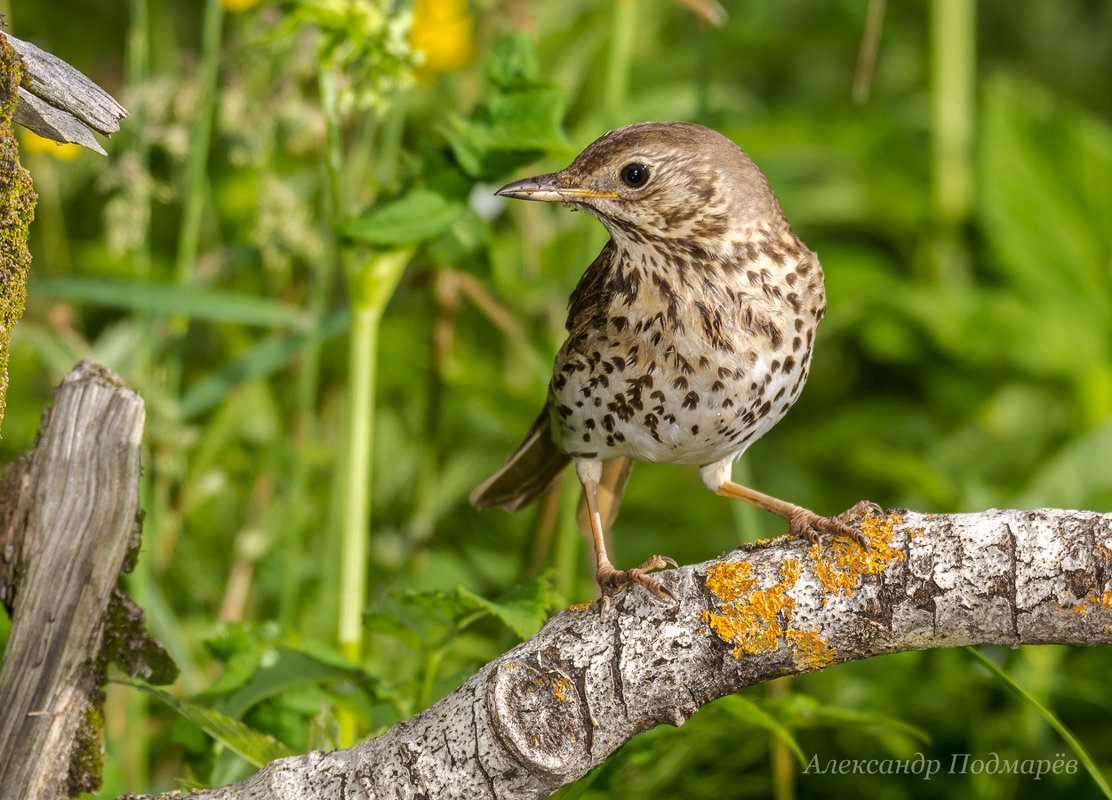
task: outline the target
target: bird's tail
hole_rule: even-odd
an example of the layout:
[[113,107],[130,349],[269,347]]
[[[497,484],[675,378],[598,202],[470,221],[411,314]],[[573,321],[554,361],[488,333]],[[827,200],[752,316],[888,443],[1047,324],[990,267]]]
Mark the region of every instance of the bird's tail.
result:
[[532,503],[550,486],[570,460],[568,456],[557,449],[551,435],[547,406],[535,422],[524,440],[497,471],[473,491],[470,497],[471,504],[481,509],[498,507],[511,512],[516,511]]

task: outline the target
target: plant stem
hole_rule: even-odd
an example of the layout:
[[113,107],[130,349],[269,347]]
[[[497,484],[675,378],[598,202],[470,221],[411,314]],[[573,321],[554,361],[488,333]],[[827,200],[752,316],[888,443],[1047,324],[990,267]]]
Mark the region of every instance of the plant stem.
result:
[[[141,692],[128,691],[126,697],[127,731],[132,732],[117,744],[128,752],[121,760],[129,786],[144,787],[149,784],[150,737],[145,724],[149,713],[149,697]],[[150,19],[147,0],[131,0],[127,45],[127,84],[132,93],[146,88],[149,70]],[[152,584],[152,546],[140,549],[133,571],[127,581],[128,592],[142,608],[148,608]],[[140,171],[145,175],[149,170],[149,150],[146,123],[146,102],[133,95],[131,128],[134,132],[134,148]],[[139,321],[145,333],[138,344],[134,365],[136,385],[150,387],[152,345],[154,341],[152,320],[145,313]],[[158,516],[153,504],[153,485],[149,467],[153,462],[150,444],[145,442],[142,451],[142,458],[148,469],[143,469],[140,480],[140,495],[143,508],[153,512],[147,517],[146,536],[155,538],[160,527]],[[141,283],[149,283],[151,256],[149,235],[144,235],[132,255],[134,280]],[[149,232],[151,199],[148,195],[146,199],[144,229]],[[113,741],[109,751],[116,749]]]
[[[219,0],[206,0],[203,19],[201,59],[198,75],[199,101],[186,161],[183,189],[182,212],[175,263],[175,279],[179,284],[188,285],[194,282],[204,204],[207,169],[217,92],[217,79],[219,70],[223,15],[223,10]],[[188,319],[180,316],[173,320],[171,328],[173,338],[177,341],[176,354],[167,360],[167,394],[171,397],[179,396],[182,371],[181,344],[188,327]]]
[[940,227],[934,250],[934,277],[939,280],[962,279],[968,272],[969,256],[960,239],[960,228],[971,212],[973,201],[972,145],[974,132],[974,99],[976,48],[976,3],[969,0],[933,0],[931,7],[931,64],[932,72],[931,105],[933,131],[932,148],[933,169],[932,200],[934,215]]
[[610,37],[611,41],[605,84],[604,111],[610,127],[615,127],[625,122],[626,104],[636,25],[636,0],[613,0]]
[[378,337],[382,316],[413,252],[413,247],[376,253],[348,272],[353,318],[349,354],[349,390],[347,414],[348,449],[343,474],[344,487],[341,520],[342,556],[338,637],[343,653],[357,664],[362,658],[362,614],[365,602],[374,426],[374,389],[377,372]]
[[339,626],[338,637],[344,653],[353,663],[359,663],[362,655],[362,614],[366,593],[369,503],[373,425],[374,384],[380,314],[376,308],[359,308],[354,311],[349,353],[348,427],[347,465],[344,474],[344,500],[342,520],[342,548]]

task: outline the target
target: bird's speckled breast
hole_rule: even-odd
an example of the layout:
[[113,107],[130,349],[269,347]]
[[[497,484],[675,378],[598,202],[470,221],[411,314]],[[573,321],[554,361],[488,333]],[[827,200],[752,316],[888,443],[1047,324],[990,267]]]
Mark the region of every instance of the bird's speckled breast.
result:
[[549,390],[551,425],[556,444],[575,459],[592,460],[626,455],[640,461],[703,465],[739,454],[780,420],[800,395],[809,368],[815,328],[825,309],[822,272],[816,257],[789,231],[750,237],[735,246],[735,256],[725,259],[674,255],[674,248],[617,247],[595,277],[593,313],[577,315],[573,294],[568,338],[557,357]]

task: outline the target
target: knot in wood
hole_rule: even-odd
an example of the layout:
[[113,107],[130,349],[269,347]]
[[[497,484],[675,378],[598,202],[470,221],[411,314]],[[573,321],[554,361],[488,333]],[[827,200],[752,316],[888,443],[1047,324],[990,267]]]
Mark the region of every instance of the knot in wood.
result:
[[493,727],[511,754],[528,767],[556,774],[564,772],[589,755],[588,737],[585,718],[586,707],[572,679],[558,670],[536,666],[522,661],[512,661],[498,666],[493,672],[488,700]]

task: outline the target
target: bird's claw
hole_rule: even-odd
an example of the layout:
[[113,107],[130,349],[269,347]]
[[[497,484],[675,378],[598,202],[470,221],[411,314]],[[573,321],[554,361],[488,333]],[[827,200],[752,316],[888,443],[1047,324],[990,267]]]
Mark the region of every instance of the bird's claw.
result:
[[805,537],[813,546],[819,544],[819,533],[851,539],[863,548],[868,548],[868,542],[858,523],[871,513],[883,513],[883,509],[875,503],[863,499],[841,514],[831,517],[821,517],[806,509],[798,509],[790,519],[790,531],[793,535]]
[[867,500],[861,500],[851,507],[837,516],[836,519],[844,523],[849,524],[862,520],[866,517],[873,513],[882,515],[886,512],[881,506],[874,502]]
[[634,583],[641,585],[658,598],[670,600],[677,605],[679,600],[660,581],[646,573],[651,570],[661,569],[668,566],[677,567],[677,562],[668,556],[653,555],[638,567],[624,570],[617,570],[607,565],[600,567],[595,576],[601,592],[600,603],[600,617],[604,619],[610,608],[611,599],[622,586]]

